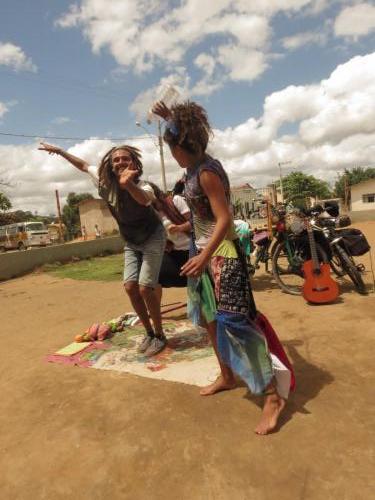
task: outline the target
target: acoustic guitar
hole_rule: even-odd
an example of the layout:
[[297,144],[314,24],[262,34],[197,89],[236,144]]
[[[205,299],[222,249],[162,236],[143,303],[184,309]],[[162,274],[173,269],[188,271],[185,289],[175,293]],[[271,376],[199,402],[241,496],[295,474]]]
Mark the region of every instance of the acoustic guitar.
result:
[[303,296],[309,303],[323,304],[332,302],[336,300],[339,294],[339,290],[337,282],[333,280],[330,274],[330,265],[327,263],[320,263],[318,257],[313,231],[309,221],[306,219],[305,223],[308,236],[311,255],[311,260],[305,261],[303,267],[304,276],[305,280],[302,291]]

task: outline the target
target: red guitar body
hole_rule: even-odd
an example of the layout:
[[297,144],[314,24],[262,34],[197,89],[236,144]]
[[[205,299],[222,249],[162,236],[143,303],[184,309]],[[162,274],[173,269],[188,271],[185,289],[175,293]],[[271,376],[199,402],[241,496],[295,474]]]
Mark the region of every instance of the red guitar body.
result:
[[309,302],[319,304],[329,303],[335,301],[339,294],[339,290],[337,282],[333,280],[330,274],[330,265],[327,263],[323,263],[319,264],[319,269],[317,269],[312,259],[304,262],[303,267],[305,281],[302,292],[304,298]]

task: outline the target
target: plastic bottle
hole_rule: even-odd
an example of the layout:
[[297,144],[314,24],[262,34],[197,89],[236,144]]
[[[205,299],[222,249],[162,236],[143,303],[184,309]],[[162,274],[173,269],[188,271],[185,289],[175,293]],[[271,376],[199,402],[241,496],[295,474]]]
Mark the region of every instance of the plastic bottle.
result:
[[178,237],[178,233],[171,233],[169,232],[169,228],[172,224],[172,222],[165,216],[163,216],[162,219],[162,223],[167,233],[167,236],[169,240],[173,242],[177,241]]
[[[179,94],[179,93],[172,85],[168,84],[167,84],[161,93],[159,99],[158,97],[157,101],[163,101],[166,106],[168,107],[174,101],[178,98]],[[147,115],[147,121],[149,124],[154,121],[156,121],[160,118],[152,112],[152,108],[155,103],[153,103],[153,104],[150,108]]]

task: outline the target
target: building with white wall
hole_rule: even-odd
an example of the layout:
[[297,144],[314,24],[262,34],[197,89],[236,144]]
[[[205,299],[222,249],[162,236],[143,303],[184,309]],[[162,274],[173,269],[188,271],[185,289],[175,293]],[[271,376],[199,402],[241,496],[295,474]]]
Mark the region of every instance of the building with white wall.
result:
[[100,199],[88,199],[82,201],[79,205],[79,209],[81,228],[85,225],[87,236],[95,236],[95,225],[97,225],[102,235],[108,235],[112,234],[116,231],[118,231],[118,226],[115,220],[112,216],[104,200]]
[[351,191],[351,209],[353,212],[358,211],[362,211],[375,210],[375,178],[363,181],[350,187]]
[[246,216],[246,212],[250,212],[254,210],[255,205],[255,201],[257,197],[257,191],[249,184],[247,183],[241,186],[231,187],[231,202],[234,208],[238,208],[241,213]]

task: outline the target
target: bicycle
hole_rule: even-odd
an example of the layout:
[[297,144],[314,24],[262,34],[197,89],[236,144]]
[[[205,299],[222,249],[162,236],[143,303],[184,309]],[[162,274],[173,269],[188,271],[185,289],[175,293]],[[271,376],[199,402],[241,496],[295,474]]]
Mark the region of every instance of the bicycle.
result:
[[[345,230],[338,230],[336,227],[336,221],[328,218],[325,219],[313,218],[312,223],[313,227],[324,235],[328,242],[332,250],[332,256],[330,263],[332,269],[338,277],[342,277],[348,275],[359,294],[363,294],[367,293],[365,284],[362,277],[362,273],[366,270],[362,264],[356,264],[353,255],[353,248],[351,248],[348,241],[345,237]],[[360,255],[366,253],[370,248],[367,241],[359,230],[351,229],[351,234],[357,235],[361,241],[359,241],[360,248],[354,251],[354,255]]]
[[[276,226],[277,234],[277,239],[272,250],[272,271],[276,282],[281,289],[286,293],[294,295],[301,295],[304,282],[303,263],[311,258],[310,246],[304,224],[301,218],[295,217],[293,221],[288,223],[289,229],[285,218],[279,221]],[[314,230],[314,237],[316,241],[316,248],[319,262],[329,263],[332,254],[329,245],[325,240],[324,236],[320,235],[318,231]]]

